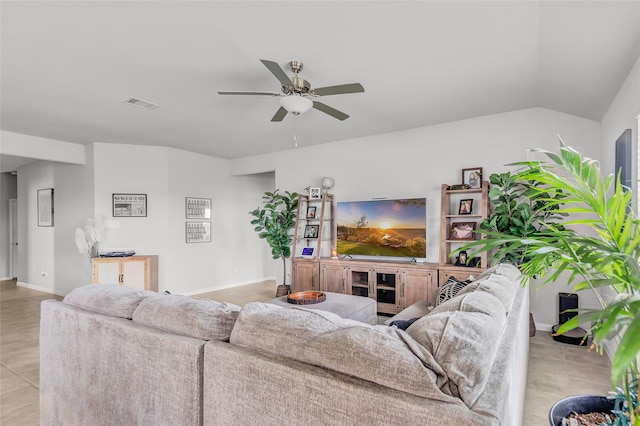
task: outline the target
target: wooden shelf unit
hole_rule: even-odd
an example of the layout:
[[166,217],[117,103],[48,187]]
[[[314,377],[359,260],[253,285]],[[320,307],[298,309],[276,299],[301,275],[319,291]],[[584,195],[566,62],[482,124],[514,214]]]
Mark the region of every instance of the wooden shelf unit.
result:
[[[441,215],[440,240],[438,285],[443,285],[452,276],[459,279],[464,280],[472,276],[476,276],[486,269],[488,265],[488,256],[486,252],[480,254],[480,268],[460,266],[455,265],[455,258],[450,258],[451,251],[464,245],[469,241],[463,240],[450,239],[450,232],[453,223],[462,222],[475,222],[477,230],[484,219],[488,218],[489,212],[489,185],[488,181],[483,181],[481,188],[455,190],[451,190],[449,185],[443,183],[441,195]],[[471,214],[459,214],[459,206],[462,199],[473,199],[473,206]],[[480,238],[479,234],[474,234],[474,239]]]

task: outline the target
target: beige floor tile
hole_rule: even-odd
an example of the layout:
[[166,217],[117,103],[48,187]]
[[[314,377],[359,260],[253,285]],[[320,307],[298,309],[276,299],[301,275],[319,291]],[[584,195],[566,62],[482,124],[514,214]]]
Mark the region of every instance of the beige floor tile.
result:
[[0,417],[0,424],[10,426],[37,426],[40,424],[39,419],[39,406],[36,402],[7,411],[2,410]]
[[39,401],[39,390],[33,386],[29,385],[29,386],[14,390],[14,391],[0,394],[0,405],[3,416],[5,412],[9,412],[15,409],[31,405]]
[[3,366],[2,369],[2,373],[0,377],[0,395],[18,390],[30,386],[30,383],[26,381],[21,377]]
[[39,387],[39,367],[38,369],[27,371],[20,373],[20,376],[25,380],[32,385],[36,387]]

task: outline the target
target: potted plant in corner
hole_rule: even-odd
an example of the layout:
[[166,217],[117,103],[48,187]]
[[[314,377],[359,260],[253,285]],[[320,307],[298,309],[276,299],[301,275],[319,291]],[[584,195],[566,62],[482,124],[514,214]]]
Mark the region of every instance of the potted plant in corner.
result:
[[295,225],[295,220],[298,204],[298,193],[285,191],[285,194],[280,194],[278,189],[272,192],[265,192],[263,199],[263,208],[259,207],[248,213],[255,218],[250,222],[255,226],[255,230],[258,234],[259,238],[265,239],[271,248],[272,255],[274,259],[282,259],[283,263],[283,283],[278,286],[276,293],[277,297],[289,294],[290,288],[286,283],[286,259],[291,257],[291,247],[292,237],[289,232]]
[[[486,238],[469,243],[459,249],[475,252],[494,250],[497,259],[509,258],[509,254],[520,253],[522,261],[519,265],[525,284],[535,277],[543,284],[555,281],[564,273],[568,273],[568,284],[573,285],[573,291],[592,289],[600,302],[601,309],[580,310],[578,314],[559,328],[558,335],[578,327],[580,323],[592,324],[593,346],[601,351],[605,343],[618,344],[613,357],[611,375],[612,385],[617,387],[614,411],[618,418],[610,424],[640,426],[640,406],[637,399],[638,391],[640,341],[640,223],[630,206],[632,196],[613,175],[603,177],[597,161],[584,157],[561,141],[560,155],[539,149],[549,160],[540,162],[530,161],[519,163],[527,169],[512,176],[516,181],[525,182],[537,181],[541,184],[534,186],[536,194],[545,194],[538,199],[559,214],[573,214],[560,225],[544,219],[540,221],[541,231],[524,237],[505,231],[479,230]],[[581,402],[583,413],[592,411],[589,400]],[[549,421],[554,424],[559,415],[551,412]],[[561,197],[551,196],[559,191],[563,192]]]

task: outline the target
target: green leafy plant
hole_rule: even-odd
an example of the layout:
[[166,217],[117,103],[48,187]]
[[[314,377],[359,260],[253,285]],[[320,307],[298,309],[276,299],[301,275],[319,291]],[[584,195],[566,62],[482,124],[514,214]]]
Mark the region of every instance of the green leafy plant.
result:
[[266,240],[270,247],[272,255],[274,259],[282,259],[283,263],[283,285],[286,285],[286,259],[291,257],[291,248],[292,236],[289,231],[295,226],[298,203],[298,193],[285,191],[285,194],[280,194],[278,189],[272,192],[265,192],[263,199],[263,208],[259,207],[248,213],[255,218],[250,222],[255,226],[255,230],[258,234],[259,238]]
[[[524,238],[547,232],[541,224],[556,221],[567,215],[559,212],[559,203],[547,203],[545,199],[554,198],[560,201],[564,196],[561,190],[551,191],[542,190],[540,182],[527,177],[528,172],[515,175],[510,172],[498,174],[492,174],[489,179],[491,185],[489,193],[492,209],[490,216],[480,224],[480,231],[496,233],[506,233]],[[527,260],[523,250],[517,249],[510,243],[506,243],[498,249],[494,255],[499,261],[508,262],[519,265]]]
[[[618,342],[613,358],[611,371],[612,387],[619,383],[628,408],[628,425],[640,426],[640,408],[637,403],[640,345],[640,231],[638,218],[629,208],[632,196],[613,175],[603,176],[597,162],[581,155],[561,141],[560,154],[539,150],[548,160],[541,162],[522,162],[528,169],[513,176],[515,180],[524,182],[532,180],[540,182],[535,191],[541,194],[552,194],[562,190],[563,197],[541,196],[538,201],[557,207],[557,213],[572,215],[561,225],[541,219],[542,232],[524,237],[507,232],[480,231],[487,238],[472,242],[459,249],[476,253],[496,249],[524,253],[523,262],[519,265],[526,284],[535,276],[544,284],[556,281],[564,273],[568,273],[568,284],[573,286],[573,292],[592,288],[601,305],[599,309],[580,309],[579,314],[559,327],[558,333],[562,334],[583,324],[594,324],[591,329],[594,347],[601,351],[604,344],[611,341]],[[613,297],[606,303],[602,291],[611,293]]]

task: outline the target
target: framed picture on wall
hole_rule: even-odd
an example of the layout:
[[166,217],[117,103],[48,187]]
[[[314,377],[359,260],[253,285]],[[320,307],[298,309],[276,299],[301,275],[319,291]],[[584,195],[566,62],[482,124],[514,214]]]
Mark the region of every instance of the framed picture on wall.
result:
[[187,219],[211,219],[211,199],[205,198],[200,198],[186,197],[185,207]]
[[186,243],[198,243],[211,242],[211,222],[205,221],[200,222],[186,222]]
[[45,227],[53,227],[54,223],[53,219],[54,217],[54,197],[53,199],[54,190],[52,187],[47,189],[41,189],[37,191],[38,224],[38,226]]
[[114,193],[112,199],[113,217],[147,217],[147,194],[142,194]]

